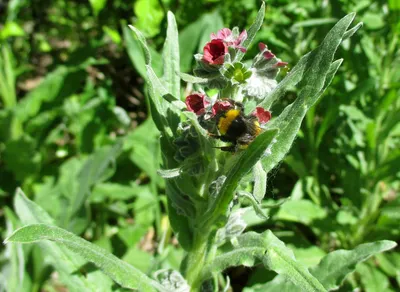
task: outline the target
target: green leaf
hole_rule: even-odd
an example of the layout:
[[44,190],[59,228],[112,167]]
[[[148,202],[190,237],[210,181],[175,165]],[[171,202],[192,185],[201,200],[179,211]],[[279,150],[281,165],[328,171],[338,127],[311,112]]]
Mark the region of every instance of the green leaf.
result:
[[[146,43],[146,40],[142,33],[135,27],[131,25],[128,25],[128,26],[135,34],[143,50],[145,59],[145,65],[151,65],[152,63],[151,54],[149,48]],[[129,35],[130,34],[126,34],[125,37],[125,38],[130,40]]]
[[108,35],[115,44],[119,45],[121,42],[121,37],[118,31],[117,30],[107,26],[102,26],[104,33]]
[[172,181],[168,180],[166,183],[166,193],[173,197],[168,198],[167,204],[169,220],[172,228],[177,235],[180,244],[184,250],[189,251],[191,250],[193,243],[193,232],[191,227],[191,223],[188,217],[182,214],[182,212],[178,212],[177,208],[180,206],[177,202],[183,195],[175,187]]
[[284,95],[285,91],[295,86],[298,88],[299,94],[297,100],[300,100],[302,105],[310,106],[316,101],[328,80],[327,77],[329,71],[332,71],[331,66],[335,52],[346,34],[347,30],[356,15],[352,13],[343,18],[332,28],[318,48],[302,57],[298,63],[282,81],[278,85],[275,89],[261,104],[262,107],[269,108],[276,100]]
[[258,234],[254,232],[248,232],[237,237],[235,246],[231,246],[230,248],[225,250],[216,256],[212,262],[207,265],[204,269],[205,273],[205,278],[209,277],[213,273],[221,273],[226,269],[232,267],[243,265],[244,266],[251,267],[255,265],[257,261],[261,259],[265,253],[267,244],[264,240],[265,234],[271,231],[267,231],[262,234]]
[[306,267],[296,261],[292,251],[284,245],[284,243],[277,238],[270,230],[266,236],[266,241],[268,244],[267,250],[263,259],[263,262],[266,267],[276,272],[281,275],[283,275],[297,286],[297,287],[302,289],[302,291],[326,291],[319,281],[310,274]]
[[[248,232],[242,235],[238,236],[235,244],[230,249],[215,257],[214,261],[207,266],[204,270],[210,273],[222,272],[229,267],[242,265],[247,266],[254,266],[257,260],[261,260],[267,268],[274,271],[279,274],[284,276],[291,281],[304,291],[326,291],[318,280],[313,277],[305,267],[296,261],[292,251],[269,230],[261,234],[253,232]],[[205,277],[210,275],[205,274]]]
[[[25,287],[28,283],[29,277],[25,271],[26,269],[26,265],[25,261],[26,253],[20,245],[10,245],[5,247],[5,253],[1,255],[3,256],[2,265],[2,273],[0,274],[0,278],[2,283],[0,285],[0,291],[4,287],[4,291],[29,291],[29,287]],[[18,219],[12,211],[7,206],[3,208],[6,220],[6,235],[10,236],[21,224]],[[3,275],[4,279],[1,279],[2,277]]]
[[326,74],[325,82],[321,90],[315,96],[314,100],[308,100],[308,105],[304,104],[307,102],[303,99],[309,98],[309,96],[298,97],[291,105],[287,106],[277,119],[271,122],[271,127],[279,128],[279,133],[276,138],[276,143],[273,144],[271,148],[271,155],[265,157],[262,161],[264,169],[267,173],[275,167],[284,157],[289,150],[300,128],[302,122],[310,106],[321,96],[324,91],[330,84],[342,61],[341,58],[330,64],[329,69]]
[[375,30],[383,28],[385,25],[385,20],[383,16],[383,14],[379,14],[368,12],[366,12],[362,17],[362,21],[364,22],[366,27],[371,30]]
[[95,15],[97,16],[101,11],[105,7],[107,0],[89,0],[91,6]]
[[158,175],[159,175],[164,178],[168,179],[169,178],[173,178],[179,176],[181,172],[181,168],[177,168],[173,169],[161,169],[157,170]]
[[132,247],[128,249],[128,250],[125,254],[122,259],[139,270],[143,272],[147,271],[151,268],[153,257],[151,254],[138,248],[139,247]]
[[304,21],[297,22],[290,28],[293,30],[297,29],[300,27],[312,27],[334,23],[338,20],[335,18],[317,18],[313,19],[309,19]]
[[138,289],[141,291],[154,291],[155,288],[162,289],[161,285],[149,278],[144,274],[135,268],[99,247],[67,231],[57,227],[46,224],[31,224],[17,230],[9,237],[5,241],[5,243],[13,242],[22,243],[31,243],[45,241],[49,240],[65,246],[69,249],[78,254],[87,260],[93,263],[101,269],[116,282],[123,287],[133,289]]
[[135,26],[139,28],[142,32],[143,31],[146,37],[150,37],[154,36],[158,34],[160,30],[160,25],[163,19],[164,15],[163,9],[160,5],[159,1],[155,0],[139,0],[134,2],[134,12],[136,16],[137,21],[135,22]]
[[330,253],[323,258],[319,264],[319,265],[311,269],[311,273],[322,283],[327,290],[337,289],[348,274],[354,271],[357,263],[364,261],[373,255],[394,248],[397,244],[392,241],[383,240],[371,243],[362,244],[351,250],[338,250]]
[[284,292],[291,292],[296,291],[297,288],[285,277],[280,275],[277,275],[273,280],[268,282],[264,284],[259,284],[255,285],[250,288],[246,288],[242,291],[244,292],[277,292],[275,291]]
[[357,266],[357,271],[360,276],[360,280],[364,288],[363,291],[368,292],[373,292],[380,291],[390,292],[394,291],[390,289],[389,290],[390,284],[388,277],[378,269],[376,267],[363,263]]
[[168,21],[167,36],[164,44],[163,53],[164,72],[163,79],[167,86],[168,91],[172,94],[175,98],[180,99],[180,58],[178,34],[177,25],[173,13],[169,11],[167,15]]
[[131,199],[137,196],[139,191],[141,193],[141,186],[133,185],[129,186],[116,183],[100,183],[95,185],[91,195],[89,199],[91,202],[98,203],[106,201],[109,199],[112,201],[125,200]]
[[105,176],[109,176],[111,174],[109,171],[109,167],[114,164],[116,159],[120,153],[122,146],[121,140],[116,143],[116,144],[111,147],[107,146],[100,149],[89,157],[79,172],[78,177],[74,178],[78,180],[79,186],[76,194],[69,194],[71,202],[69,210],[68,209],[69,218],[72,218],[76,213],[83,205],[87,198],[90,194],[91,190],[95,183],[104,180]]
[[[10,108],[14,107],[17,103],[17,99],[15,91],[16,84],[15,83],[15,77],[14,58],[11,49],[6,45],[2,45],[0,57],[0,97],[3,104],[4,108]],[[1,32],[4,33],[4,27]]]
[[[143,36],[137,29],[132,26],[127,27],[124,23],[122,26],[123,35],[128,54],[133,65],[142,78],[147,79],[147,75],[145,65],[151,63],[154,70],[157,74],[162,74],[162,57],[158,52],[153,49],[148,47],[145,40]],[[133,38],[133,33],[135,33],[138,39]]]
[[[167,128],[172,129],[176,129],[178,124],[180,121],[179,116],[181,112],[181,109],[185,107],[184,103],[173,96],[169,93],[155,73],[151,66],[147,65],[146,66],[148,78],[148,83],[150,90],[151,103],[153,103],[155,108],[155,112],[152,112],[152,116],[156,125],[160,131],[165,131]],[[168,103],[164,102],[168,100]]]
[[157,185],[162,186],[162,181],[157,173],[157,169],[159,168],[161,161],[160,149],[158,141],[160,134],[154,125],[153,121],[150,119],[148,119],[133,131],[125,140],[127,143],[131,143],[131,153],[128,157],[151,178],[152,182],[157,183]]
[[207,224],[213,224],[215,219],[219,217],[221,214],[225,214],[229,204],[232,201],[234,193],[240,181],[254,166],[264,155],[269,155],[266,151],[279,130],[274,129],[270,129],[261,134],[250,144],[246,150],[239,154],[239,156],[226,175],[227,177],[216,199],[204,215],[202,223],[200,226],[207,226]]
[[208,83],[210,79],[204,78],[199,77],[184,73],[180,73],[180,78],[181,76],[182,80],[188,83]]
[[255,166],[253,170],[254,174],[254,180],[255,178],[254,184],[253,195],[259,203],[261,202],[264,197],[266,192],[267,182],[267,175],[263,168],[261,161],[258,161]]
[[37,115],[44,104],[51,106],[60,105],[65,97],[69,96],[81,87],[81,83],[86,77],[86,73],[79,68],[70,68],[63,66],[59,66],[56,70],[52,71],[36,88],[28,93],[16,106],[16,114],[20,121],[25,121]]
[[323,219],[327,216],[327,212],[323,208],[308,200],[300,199],[302,200],[290,200],[286,202],[280,207],[278,212],[274,217],[274,219],[279,220],[284,220],[302,223],[306,225],[310,225],[313,220]]
[[20,37],[25,36],[25,32],[23,28],[17,23],[13,21],[7,21],[0,32],[0,38],[1,40],[5,40],[11,37]]
[[13,172],[16,178],[22,182],[26,178],[38,172],[40,168],[42,159],[40,153],[36,149],[36,141],[31,137],[27,135],[24,135],[19,138],[15,140],[8,141],[5,145],[5,150],[3,153],[3,161],[7,169]]
[[[45,241],[39,245],[48,256],[50,262],[56,269],[60,275],[61,281],[71,289],[71,291],[95,291],[100,288],[88,281],[82,273],[78,272],[85,263],[81,258],[76,256],[69,250],[66,247],[60,246],[54,243]],[[47,213],[47,212],[26,197],[22,190],[18,189],[15,195],[14,203],[16,212],[23,224],[42,223],[53,224],[53,220]]]
[[[246,40],[243,42],[242,46],[247,49],[255,38],[255,37],[257,33],[261,27],[265,16],[265,4],[263,1],[262,4],[255,21],[251,26],[248,31],[248,35]],[[243,51],[238,51],[233,62],[233,63],[238,62],[242,59],[245,53],[241,52]]]

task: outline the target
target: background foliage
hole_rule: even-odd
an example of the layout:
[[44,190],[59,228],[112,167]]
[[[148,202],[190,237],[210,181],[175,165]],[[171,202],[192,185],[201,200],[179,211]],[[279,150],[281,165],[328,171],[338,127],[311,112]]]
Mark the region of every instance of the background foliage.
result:
[[[165,35],[168,9],[175,13],[180,33],[181,72],[192,72],[193,54],[201,51],[210,34],[223,27],[248,27],[255,18],[260,3],[256,1],[104,1],[46,1],[13,0],[7,3],[0,3],[0,45],[0,231],[4,237],[27,222],[48,220],[30,215],[19,221],[13,205],[24,205],[24,196],[15,193],[17,186],[53,218],[56,224],[95,243],[148,274],[161,268],[179,268],[183,253],[172,233],[165,212],[164,181],[157,175],[160,159],[157,130],[148,116],[144,59],[139,44],[126,25],[132,23],[149,38],[156,74],[161,71],[161,50]],[[264,24],[255,42],[263,41],[283,60],[294,66],[300,57],[318,45],[334,23],[349,12],[357,12],[356,20],[364,23],[363,29],[340,46],[337,57],[346,59],[324,96],[308,113],[293,148],[280,166],[273,170],[274,176],[268,178],[265,205],[275,204],[290,197],[286,203],[275,209],[266,209],[271,219],[263,221],[249,213],[246,220],[250,230],[260,231],[269,228],[294,251],[296,258],[307,266],[315,266],[327,252],[342,248],[349,249],[366,242],[383,239],[400,240],[400,193],[400,121],[398,114],[400,107],[400,58],[399,54],[400,8],[398,1],[268,1]],[[57,291],[65,285],[62,276],[53,272],[53,266],[60,268],[36,246],[2,246],[0,261],[0,291]],[[394,250],[375,257],[358,266],[342,289],[347,290],[361,287],[366,291],[395,291],[400,289],[400,251]],[[276,275],[261,267],[253,269],[237,268],[228,271],[235,292],[246,286],[246,291],[273,291],[273,287],[262,285]],[[71,259],[61,269],[86,276],[83,284],[78,276],[75,284],[88,289],[93,282],[104,281],[104,287],[115,288],[111,281],[82,259]],[[278,112],[295,99],[297,93],[294,87],[285,100],[272,109]],[[249,50],[253,56],[257,50],[256,45]]]

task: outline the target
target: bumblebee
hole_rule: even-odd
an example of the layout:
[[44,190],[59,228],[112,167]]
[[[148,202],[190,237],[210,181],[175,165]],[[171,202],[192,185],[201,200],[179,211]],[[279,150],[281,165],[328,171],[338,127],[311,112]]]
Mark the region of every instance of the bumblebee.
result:
[[228,101],[233,105],[227,109],[219,110],[215,116],[217,129],[218,129],[219,135],[210,135],[216,138],[222,140],[220,141],[231,143],[231,146],[217,147],[221,150],[231,152],[235,152],[241,149],[245,149],[261,132],[261,128],[256,116],[252,115],[245,115],[243,105],[232,100]]

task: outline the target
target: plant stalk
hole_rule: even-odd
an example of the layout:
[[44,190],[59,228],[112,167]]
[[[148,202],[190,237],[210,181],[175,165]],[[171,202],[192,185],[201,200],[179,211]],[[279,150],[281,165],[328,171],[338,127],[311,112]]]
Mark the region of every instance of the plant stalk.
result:
[[202,274],[203,276],[202,270],[206,263],[208,244],[208,234],[202,234],[196,233],[194,237],[194,245],[188,256],[187,270],[186,275],[187,280],[191,288],[190,292],[199,292],[201,287],[202,281]]

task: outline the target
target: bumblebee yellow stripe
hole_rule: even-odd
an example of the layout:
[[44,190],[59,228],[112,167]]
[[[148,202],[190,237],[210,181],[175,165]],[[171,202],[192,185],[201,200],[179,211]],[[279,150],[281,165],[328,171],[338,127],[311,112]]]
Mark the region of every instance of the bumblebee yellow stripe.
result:
[[254,121],[255,129],[255,131],[254,136],[258,136],[261,132],[261,128],[259,123],[258,121]]
[[239,116],[240,112],[239,110],[235,109],[231,109],[226,112],[224,116],[219,119],[218,125],[218,129],[221,135],[225,135],[227,132],[233,120],[237,118]]

